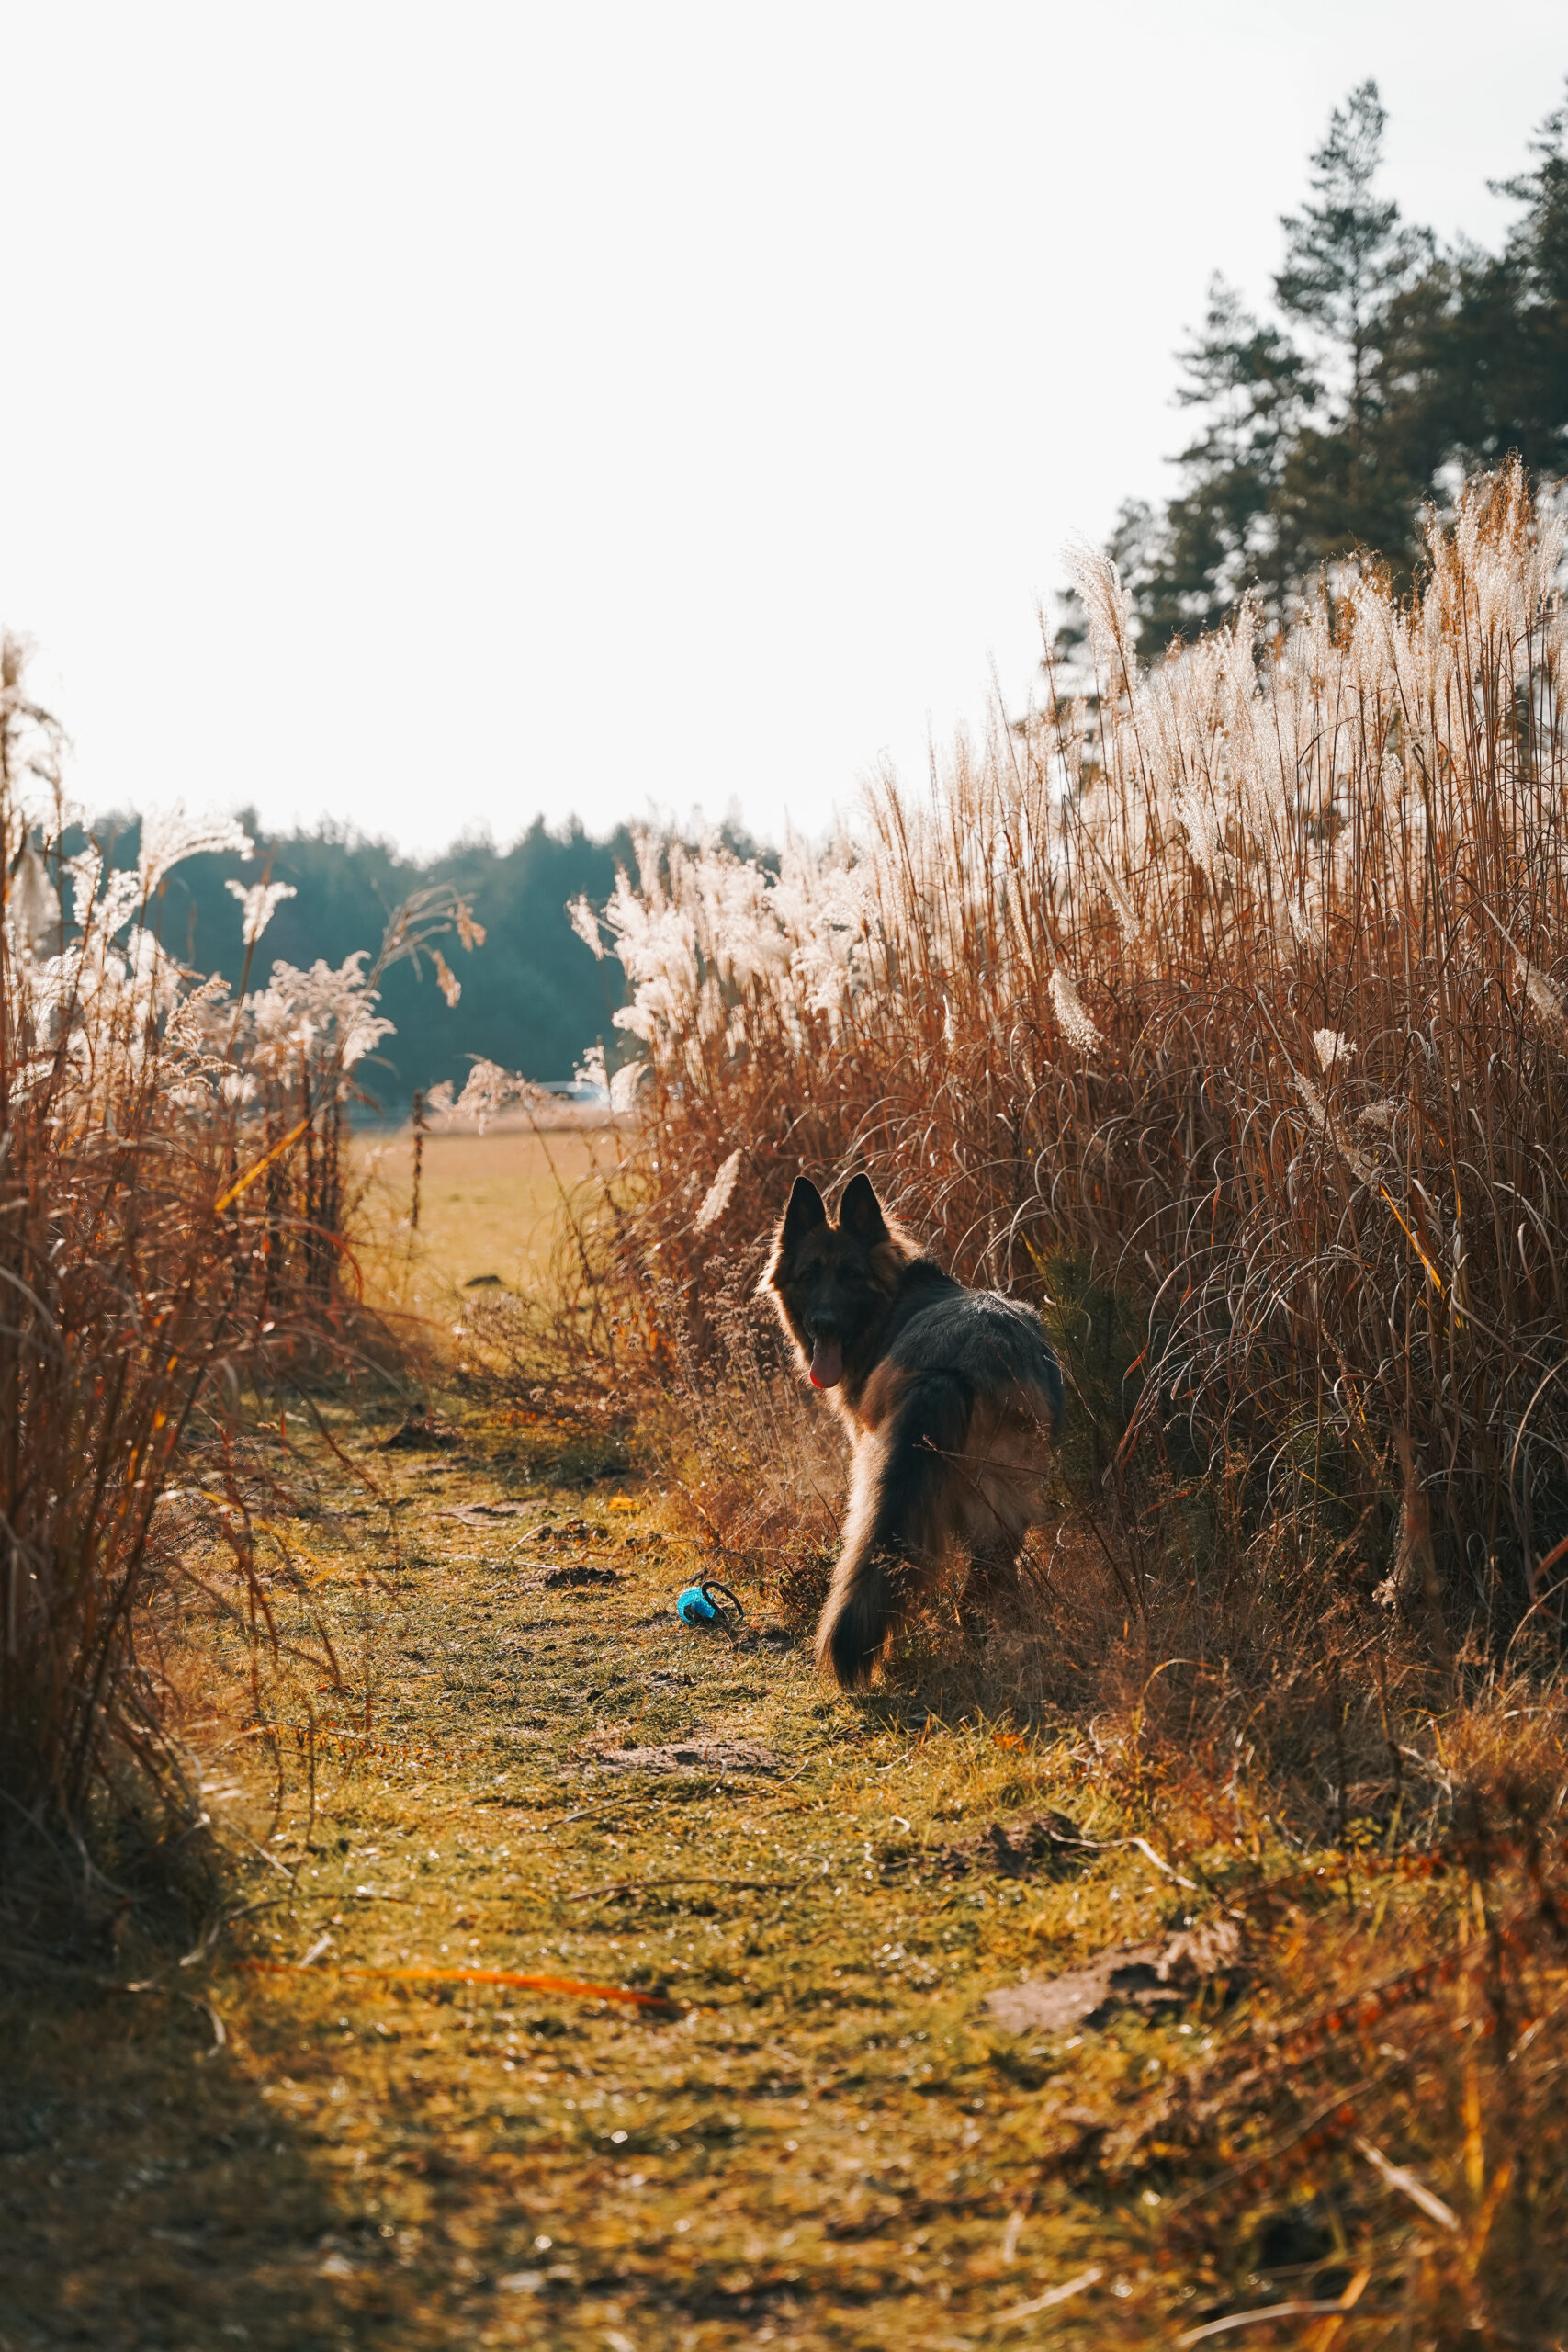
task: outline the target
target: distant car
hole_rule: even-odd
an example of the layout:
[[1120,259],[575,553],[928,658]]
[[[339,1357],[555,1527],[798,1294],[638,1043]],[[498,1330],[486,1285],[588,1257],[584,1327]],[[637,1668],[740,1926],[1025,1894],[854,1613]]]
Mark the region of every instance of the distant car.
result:
[[607,1105],[610,1099],[608,1088],[576,1079],[554,1081],[537,1081],[543,1091],[556,1097],[586,1104]]

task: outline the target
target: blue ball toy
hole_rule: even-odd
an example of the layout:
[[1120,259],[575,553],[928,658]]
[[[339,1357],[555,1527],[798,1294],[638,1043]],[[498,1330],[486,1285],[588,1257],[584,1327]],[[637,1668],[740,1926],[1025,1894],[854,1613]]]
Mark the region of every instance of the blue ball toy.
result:
[[698,1628],[730,1623],[732,1611],[735,1623],[744,1616],[743,1605],[728,1587],[714,1579],[704,1579],[684,1588],[677,1596],[674,1605],[676,1613],[684,1624]]

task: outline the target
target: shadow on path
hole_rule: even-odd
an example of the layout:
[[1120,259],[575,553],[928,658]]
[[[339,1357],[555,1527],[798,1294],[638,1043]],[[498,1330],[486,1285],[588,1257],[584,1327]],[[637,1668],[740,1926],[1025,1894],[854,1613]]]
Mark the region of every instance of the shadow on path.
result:
[[211,2021],[197,2004],[164,1994],[121,1999],[28,1988],[0,1995],[0,2340],[5,2352],[83,2346],[136,2352],[185,2352],[185,2347],[357,2346],[389,2311],[353,2260],[357,2245],[381,2237],[375,2220],[345,2211],[335,2184],[291,2125],[279,2097],[265,2097],[243,2053],[214,2049]]

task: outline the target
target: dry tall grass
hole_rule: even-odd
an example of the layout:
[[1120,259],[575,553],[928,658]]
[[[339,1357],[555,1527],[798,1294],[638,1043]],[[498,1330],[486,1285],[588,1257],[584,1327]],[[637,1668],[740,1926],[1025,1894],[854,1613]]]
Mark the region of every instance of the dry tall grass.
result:
[[824,1174],[862,1164],[965,1274],[1040,1296],[1082,1339],[1087,1283],[1111,1285],[1137,1329],[1122,1351],[1100,1320],[1097,1476],[1144,1453],[1207,1484],[1210,1511],[1265,1533],[1276,1566],[1350,1551],[1418,1611],[1441,1598],[1450,1637],[1473,1623],[1501,1637],[1554,1613],[1568,1523],[1568,1193],[1562,1134],[1568,1082],[1568,777],[1563,723],[1562,513],[1531,501],[1516,469],[1472,487],[1450,526],[1432,523],[1426,584],[1405,605],[1371,571],[1267,643],[1249,607],[1228,631],[1142,666],[1114,571],[1086,554],[1079,571],[1093,647],[1092,678],[1052,681],[1039,713],[959,751],[926,797],[878,783],[862,836],[821,854],[794,843],[774,875],[727,854],[652,842],[602,917],[633,986],[623,1023],[645,1046],[643,1194],[632,1205],[624,1261],[656,1326],[668,1329],[650,1276],[699,1314],[716,1281],[739,1283],[796,1168]]
[[[1185,1850],[1193,1907],[1247,1925],[1292,2024],[1278,2032],[1256,2011],[1221,2065],[1177,2081],[1145,2130],[1084,2142],[1079,2162],[1116,2201],[1137,2190],[1202,2323],[1181,2341],[1323,2313],[1315,2341],[1532,2341],[1561,2305],[1562,2148],[1548,2091],[1562,2001],[1561,1826],[1568,1791],[1558,1599],[1568,1572],[1568,1192],[1560,1133],[1568,1070],[1568,752],[1562,715],[1564,519],[1507,472],[1469,492],[1409,606],[1368,574],[1268,643],[1246,609],[1231,630],[1145,668],[1114,573],[1085,558],[1092,669],[1049,682],[1041,711],[959,751],[926,796],[878,783],[862,832],[823,854],[792,844],[775,871],[651,841],[592,932],[623,957],[634,992],[624,1023],[643,1044],[641,1159],[615,1201],[622,1317],[652,1356],[668,1455],[715,1550],[759,1567],[798,1623],[820,1596],[839,1490],[746,1309],[769,1225],[799,1167],[828,1177],[861,1165],[962,1272],[1038,1299],[1074,1384],[1061,1532],[1031,1562],[1037,1597],[1020,1623],[974,1642],[939,1604],[903,1633],[885,1700],[1021,1742],[1026,1723],[1066,1724],[1086,1773],[1124,1773],[1130,1810],[1163,1844],[1204,1819]],[[1434,2199],[1401,2165],[1441,2167]],[[1427,1879],[1453,1903],[1401,1903]]]
[[[267,987],[246,993],[253,954],[278,893],[265,879],[243,894],[244,966],[238,992],[181,968],[157,935],[161,885],[172,865],[197,850],[250,851],[237,826],[170,819],[144,825],[138,866],[111,872],[96,844],[67,859],[59,729],[27,695],[21,649],[8,639],[0,651],[0,1878],[51,1851],[89,1884],[107,1853],[146,1852],[197,1818],[196,1790],[172,1720],[148,1598],[176,1562],[158,1512],[178,1450],[198,1412],[231,1437],[243,1390],[265,1389],[340,1332],[344,1208],[339,1143],[352,1070],[389,1026],[376,1012],[377,983],[388,961],[423,947],[443,915],[429,904],[396,917],[375,967],[356,956],[337,972],[275,966]],[[249,1513],[227,1450],[231,1534],[239,1579],[229,1604],[267,1638],[267,1601],[251,1569]]]

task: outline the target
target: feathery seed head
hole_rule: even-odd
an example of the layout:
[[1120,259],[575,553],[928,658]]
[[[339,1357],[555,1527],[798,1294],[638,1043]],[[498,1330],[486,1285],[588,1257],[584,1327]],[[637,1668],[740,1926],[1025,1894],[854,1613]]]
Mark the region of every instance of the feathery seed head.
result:
[[1049,983],[1050,1000],[1066,1041],[1073,1049],[1087,1057],[1092,1056],[1102,1042],[1100,1033],[1086,1009],[1071,978],[1061,966],[1053,968]]

